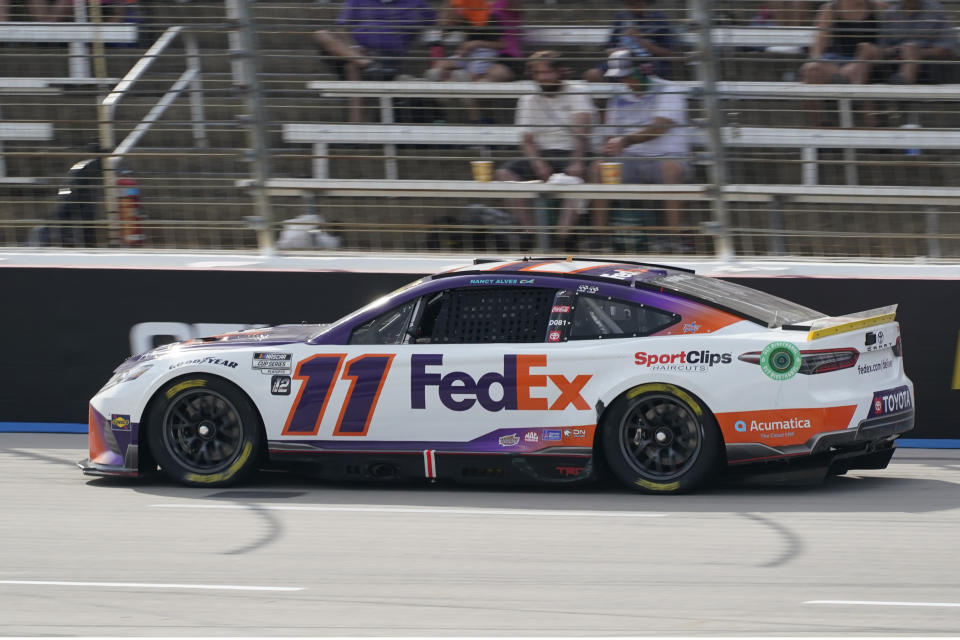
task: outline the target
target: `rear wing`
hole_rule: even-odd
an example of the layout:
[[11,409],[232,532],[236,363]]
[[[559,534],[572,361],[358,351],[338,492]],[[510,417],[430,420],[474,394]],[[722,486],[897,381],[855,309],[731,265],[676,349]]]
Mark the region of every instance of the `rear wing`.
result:
[[808,341],[824,337],[866,328],[894,321],[898,305],[890,305],[862,312],[841,316],[822,318],[814,321],[811,325],[807,337]]

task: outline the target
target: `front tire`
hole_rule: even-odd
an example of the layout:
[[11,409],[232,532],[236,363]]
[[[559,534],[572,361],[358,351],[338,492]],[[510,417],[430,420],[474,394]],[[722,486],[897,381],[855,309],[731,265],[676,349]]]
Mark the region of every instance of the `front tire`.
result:
[[151,451],[165,474],[179,483],[191,486],[219,487],[234,484],[248,475],[256,468],[261,442],[261,433],[256,412],[250,400],[232,384],[222,379],[201,374],[189,376],[172,381],[160,389],[147,415],[148,439]]
[[602,418],[602,444],[607,464],[620,481],[632,489],[647,493],[683,493],[696,489],[712,476],[720,466],[722,441],[713,417],[695,397],[675,385],[663,384],[647,384],[635,387],[617,398]]

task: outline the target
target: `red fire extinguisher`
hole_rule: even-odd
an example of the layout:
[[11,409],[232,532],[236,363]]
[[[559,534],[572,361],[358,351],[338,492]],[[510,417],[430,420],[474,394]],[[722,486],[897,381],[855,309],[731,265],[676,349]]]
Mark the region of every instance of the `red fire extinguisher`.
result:
[[145,237],[141,225],[143,218],[140,212],[140,191],[138,183],[132,176],[132,170],[122,170],[116,184],[120,191],[118,202],[123,241],[126,246],[143,246]]

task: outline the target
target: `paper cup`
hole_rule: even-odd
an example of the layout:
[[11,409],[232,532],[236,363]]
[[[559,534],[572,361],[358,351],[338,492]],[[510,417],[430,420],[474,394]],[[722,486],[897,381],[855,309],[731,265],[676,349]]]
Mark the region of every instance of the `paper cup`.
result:
[[491,182],[493,175],[493,161],[472,161],[471,164],[473,179],[480,182]]
[[600,162],[601,182],[604,184],[620,184],[622,175],[622,163],[616,162]]

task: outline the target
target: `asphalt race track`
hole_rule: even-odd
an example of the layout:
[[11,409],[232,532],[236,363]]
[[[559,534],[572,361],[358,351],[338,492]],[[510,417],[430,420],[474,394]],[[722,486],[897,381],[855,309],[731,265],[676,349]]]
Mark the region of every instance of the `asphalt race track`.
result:
[[333,485],[290,474],[264,473],[240,489],[188,490],[157,481],[133,482],[85,478],[73,464],[85,454],[86,436],[0,434],[0,635],[593,635],[958,634],[960,623],[960,451],[903,449],[885,471],[855,472],[813,487],[752,486],[728,483],[699,495],[666,497],[633,495],[611,484],[580,489],[497,489],[442,485]]

